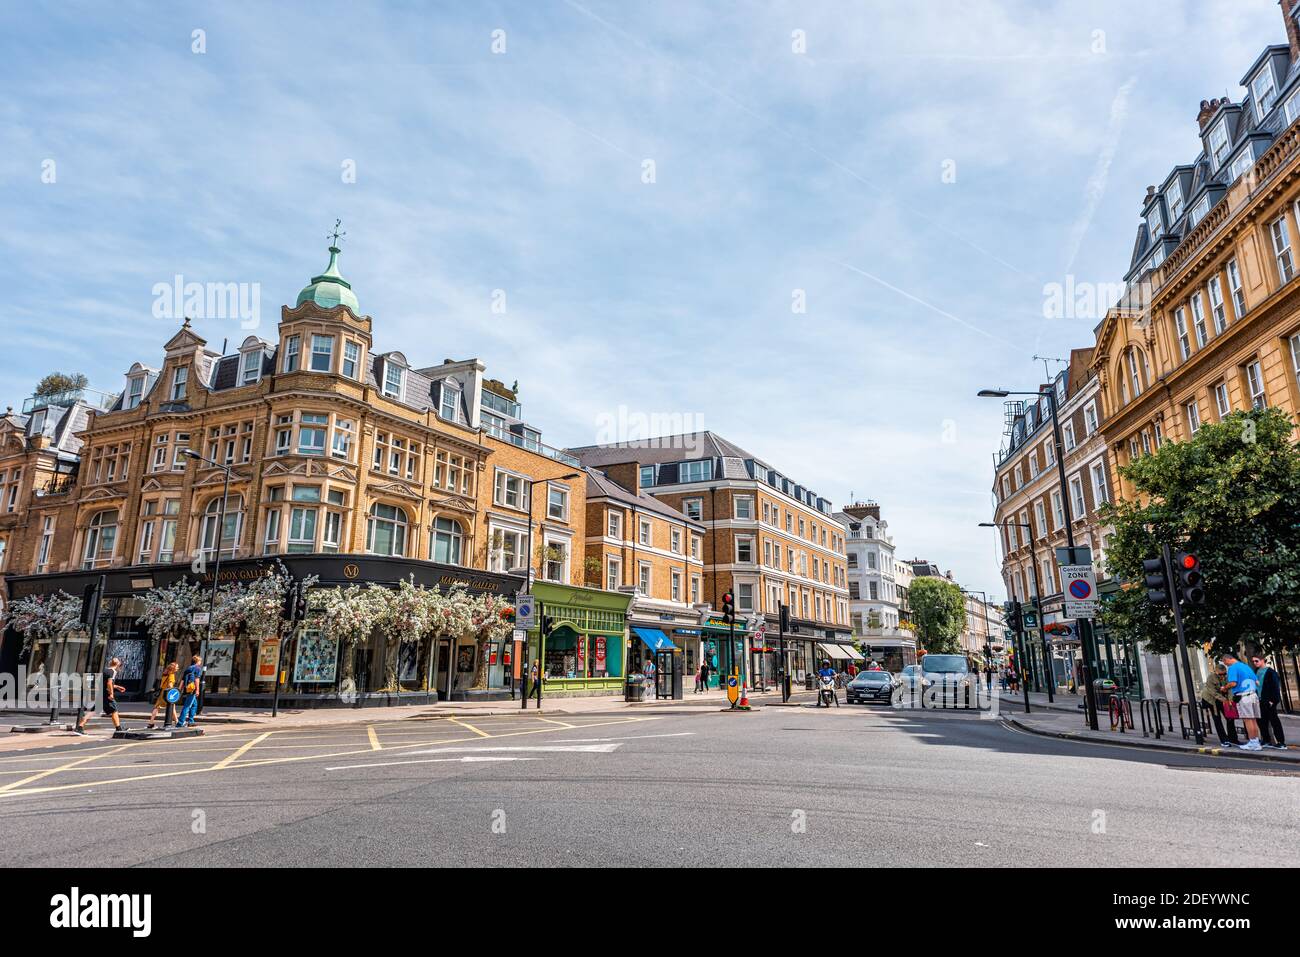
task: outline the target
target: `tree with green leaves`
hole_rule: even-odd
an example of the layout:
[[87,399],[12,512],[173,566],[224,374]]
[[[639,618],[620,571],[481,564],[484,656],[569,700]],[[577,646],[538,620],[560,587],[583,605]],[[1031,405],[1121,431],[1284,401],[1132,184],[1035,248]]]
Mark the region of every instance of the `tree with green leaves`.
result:
[[1189,641],[1208,647],[1214,655],[1243,645],[1271,652],[1297,648],[1300,639],[1300,454],[1293,442],[1295,424],[1283,410],[1270,408],[1232,413],[1221,422],[1203,425],[1189,441],[1165,444],[1121,469],[1120,474],[1135,487],[1136,497],[1104,506],[1101,519],[1116,528],[1106,554],[1106,573],[1127,585],[1103,608],[1104,623],[1115,637],[1145,642],[1153,652],[1166,653],[1177,647],[1171,611],[1149,604],[1141,562],[1159,556],[1163,545],[1194,553],[1200,560],[1206,596],[1205,604],[1184,609],[1184,629]]
[[58,395],[69,392],[75,392],[86,388],[89,381],[83,373],[71,373],[53,372],[42,378],[35,388],[34,396],[38,398],[44,398]]
[[927,576],[914,579],[908,591],[912,625],[922,647],[929,653],[960,653],[959,637],[966,623],[965,599],[958,584],[943,578]]

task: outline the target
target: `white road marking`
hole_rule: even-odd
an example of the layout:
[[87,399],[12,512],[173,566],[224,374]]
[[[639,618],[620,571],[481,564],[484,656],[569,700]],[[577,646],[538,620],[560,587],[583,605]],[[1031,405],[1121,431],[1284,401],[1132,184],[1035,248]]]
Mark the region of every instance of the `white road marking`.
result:
[[434,749],[411,751],[408,754],[435,754],[465,752],[477,753],[486,752],[563,752],[610,753],[622,745],[615,743],[606,744],[549,745],[529,746],[484,746],[442,747]]
[[565,743],[592,742],[603,742],[636,740],[650,738],[663,738],[683,736],[692,736],[696,732],[680,732],[676,733],[652,734],[632,736],[578,739],[557,739]]
[[[530,757],[516,756],[519,752],[533,753],[544,752],[611,753],[622,746],[618,743],[529,746],[496,746],[450,747],[410,751],[409,755],[435,755],[451,753],[465,753],[462,757],[436,758],[383,762],[327,767],[327,771],[442,762],[466,762],[536,760]],[[501,752],[511,752],[507,755]]]
[[535,758],[516,756],[464,756],[457,758],[443,758],[423,759],[407,761],[395,761],[325,767],[327,771],[333,771],[353,769],[366,769],[378,767],[415,764],[455,762],[453,763],[487,762],[516,761],[525,761],[536,760]]

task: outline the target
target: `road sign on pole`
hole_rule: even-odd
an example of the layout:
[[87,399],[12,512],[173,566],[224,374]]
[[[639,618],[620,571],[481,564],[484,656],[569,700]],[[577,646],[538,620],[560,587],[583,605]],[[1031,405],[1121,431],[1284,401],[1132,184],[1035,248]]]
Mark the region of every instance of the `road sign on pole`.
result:
[[1061,585],[1064,602],[1063,616],[1070,619],[1091,619],[1097,617],[1098,609],[1095,575],[1092,564],[1079,564],[1075,565],[1063,565],[1060,570]]
[[515,624],[518,629],[531,630],[536,627],[536,606],[531,595],[525,594],[517,594],[515,605]]

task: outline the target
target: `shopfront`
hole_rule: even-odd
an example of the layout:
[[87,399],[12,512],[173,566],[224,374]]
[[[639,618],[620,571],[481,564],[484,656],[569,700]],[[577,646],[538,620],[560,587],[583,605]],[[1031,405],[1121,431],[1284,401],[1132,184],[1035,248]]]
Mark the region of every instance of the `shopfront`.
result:
[[[283,675],[279,700],[285,707],[362,706],[434,702],[466,690],[477,675],[478,645],[470,635],[457,639],[425,637],[411,642],[392,642],[376,632],[344,649],[322,629],[322,612],[312,611],[302,626],[289,635],[213,634],[206,644],[204,699],[211,704],[260,707],[273,698],[277,673]],[[206,637],[203,626],[186,629],[169,638],[154,635],[142,621],[146,594],[186,579],[205,591],[212,587],[213,572],[194,576],[186,565],[166,565],[114,569],[104,573],[105,588],[95,640],[69,644],[58,670],[98,672],[112,656],[123,661],[117,677],[126,700],[148,699],[165,664],[198,654]],[[374,556],[311,555],[222,562],[219,584],[251,583],[282,570],[295,580],[317,575],[316,589],[373,583],[395,588],[401,580],[445,592],[458,584],[473,594],[488,592],[512,601],[523,579],[442,564]],[[79,596],[83,588],[100,580],[99,573],[68,573],[7,579],[12,597],[63,592]],[[510,673],[505,664],[509,642],[497,642],[487,648],[489,687],[507,688]],[[0,644],[0,662],[22,666],[50,652],[42,646],[16,656],[10,648],[22,646],[22,637],[10,630]],[[387,687],[388,657],[396,655],[397,687]]]
[[[733,667],[739,671],[743,681],[748,683],[751,667],[746,651],[751,634],[739,619],[733,629],[725,623],[720,615],[705,614],[701,622],[701,654],[711,668],[710,687],[720,687],[721,673]],[[727,643],[730,634],[732,642],[732,651],[728,656]]]
[[[545,695],[588,695],[621,694],[629,657],[627,615],[631,596],[623,593],[534,581],[531,592],[536,604],[537,625],[528,634],[528,661],[541,660]],[[550,632],[543,636],[540,625],[544,618],[549,620]]]

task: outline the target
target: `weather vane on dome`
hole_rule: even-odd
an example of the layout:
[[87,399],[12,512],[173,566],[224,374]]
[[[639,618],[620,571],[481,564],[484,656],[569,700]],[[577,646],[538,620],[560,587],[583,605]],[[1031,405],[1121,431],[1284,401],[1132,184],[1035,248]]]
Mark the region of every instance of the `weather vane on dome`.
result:
[[347,235],[345,231],[340,231],[341,220],[336,218],[333,231],[330,235],[331,245],[337,247],[339,239]]

